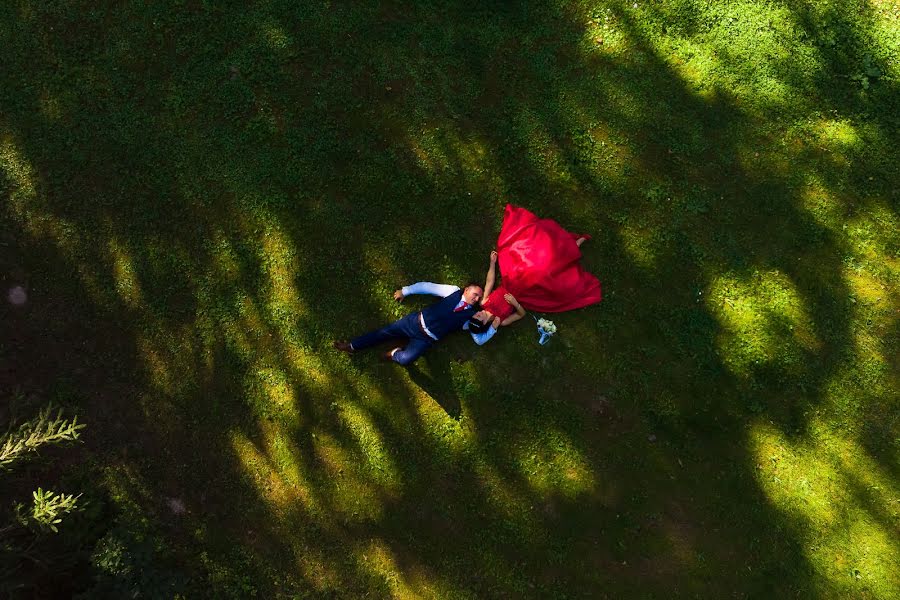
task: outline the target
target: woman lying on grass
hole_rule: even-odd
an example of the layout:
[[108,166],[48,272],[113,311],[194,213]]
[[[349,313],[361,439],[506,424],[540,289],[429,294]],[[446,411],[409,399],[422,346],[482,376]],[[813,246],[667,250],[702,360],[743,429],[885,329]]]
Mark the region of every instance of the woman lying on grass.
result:
[[490,263],[485,282],[483,295],[485,299],[481,305],[482,310],[476,313],[464,327],[469,331],[473,339],[478,345],[482,345],[491,339],[501,326],[507,326],[522,318],[527,312],[511,293],[501,286],[494,289],[496,281],[496,266],[498,255],[497,251],[492,251],[490,255]]
[[[562,312],[584,307],[600,301],[602,297],[600,281],[581,266],[581,246],[590,236],[568,232],[553,219],[541,219],[524,208],[507,205],[497,245],[498,250],[491,253],[490,262],[483,293],[482,310],[475,314],[466,325],[476,344],[481,345],[491,339],[500,326],[507,326],[522,318],[526,309],[543,312]],[[498,262],[504,285],[494,289]]]

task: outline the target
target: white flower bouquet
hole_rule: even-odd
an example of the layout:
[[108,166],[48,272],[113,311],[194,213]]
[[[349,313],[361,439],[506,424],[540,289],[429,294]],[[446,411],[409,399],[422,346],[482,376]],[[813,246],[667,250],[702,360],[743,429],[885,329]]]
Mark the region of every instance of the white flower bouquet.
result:
[[556,333],[557,329],[554,323],[544,318],[540,318],[537,322],[538,331],[541,336],[538,343],[542,345],[546,344],[550,337]]

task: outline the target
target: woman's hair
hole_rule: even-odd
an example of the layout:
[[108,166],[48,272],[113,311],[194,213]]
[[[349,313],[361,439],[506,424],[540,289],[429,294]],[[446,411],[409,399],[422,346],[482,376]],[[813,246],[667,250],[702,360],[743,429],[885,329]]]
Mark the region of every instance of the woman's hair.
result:
[[486,323],[483,323],[479,320],[473,317],[468,320],[469,326],[469,331],[472,333],[478,334],[486,332],[491,325],[490,322]]

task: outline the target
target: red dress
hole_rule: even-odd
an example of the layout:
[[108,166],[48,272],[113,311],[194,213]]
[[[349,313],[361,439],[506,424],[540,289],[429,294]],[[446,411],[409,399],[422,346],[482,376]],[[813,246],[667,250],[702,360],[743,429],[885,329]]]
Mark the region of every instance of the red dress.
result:
[[504,296],[509,291],[501,286],[494,289],[482,304],[482,308],[497,317],[503,320],[515,312],[515,308],[507,302]]
[[539,312],[561,312],[575,309],[599,302],[602,298],[600,282],[596,277],[585,270],[580,264],[581,252],[575,241],[580,237],[590,237],[568,232],[553,220],[539,218],[528,210],[507,204],[497,246],[499,255],[498,260],[503,285],[526,309]]

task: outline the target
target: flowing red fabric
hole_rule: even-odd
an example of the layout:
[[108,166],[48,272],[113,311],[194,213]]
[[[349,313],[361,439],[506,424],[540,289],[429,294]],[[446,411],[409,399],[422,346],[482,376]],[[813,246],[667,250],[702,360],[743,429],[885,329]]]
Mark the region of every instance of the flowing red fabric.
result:
[[584,307],[602,300],[600,281],[581,266],[580,261],[582,255],[576,241],[579,237],[590,237],[569,233],[552,219],[541,219],[526,209],[507,204],[497,245],[499,267],[503,284],[526,309],[539,312],[561,312]]

